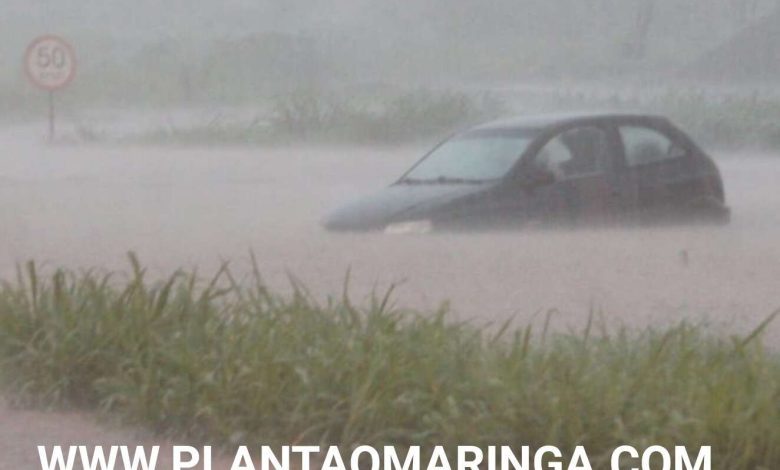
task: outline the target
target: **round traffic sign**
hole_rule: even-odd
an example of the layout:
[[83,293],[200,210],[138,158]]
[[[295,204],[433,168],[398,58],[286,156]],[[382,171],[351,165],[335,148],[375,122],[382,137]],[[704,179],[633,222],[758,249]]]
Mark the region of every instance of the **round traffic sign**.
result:
[[25,71],[29,79],[40,88],[51,91],[65,87],[73,80],[76,70],[76,57],[73,47],[62,38],[52,35],[46,35],[37,38],[29,45],[26,51],[24,62]]

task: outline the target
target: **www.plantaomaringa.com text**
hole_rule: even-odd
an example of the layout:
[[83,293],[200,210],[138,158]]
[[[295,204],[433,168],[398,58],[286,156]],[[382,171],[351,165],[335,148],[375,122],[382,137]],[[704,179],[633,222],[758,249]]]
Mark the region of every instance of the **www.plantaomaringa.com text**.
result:
[[[344,453],[338,446],[284,446],[275,449],[269,446],[261,446],[255,454],[245,445],[236,449],[230,470],[503,470],[592,470],[589,455],[583,446],[576,447],[568,455],[556,446],[544,446],[534,449],[529,447],[489,446],[485,448],[474,446],[458,446],[452,454],[442,446],[425,449],[415,445],[401,450],[391,446],[382,447],[360,446]],[[212,447],[172,446],[172,467],[158,467],[160,447],[100,446],[93,447],[83,446],[37,446],[42,470],[74,470],[80,468],[95,470],[178,470],[193,469],[212,470]],[[610,457],[610,469],[615,470],[711,470],[711,447],[704,446],[691,453],[682,445],[670,449],[662,446],[650,446],[644,449],[624,445],[615,448]]]

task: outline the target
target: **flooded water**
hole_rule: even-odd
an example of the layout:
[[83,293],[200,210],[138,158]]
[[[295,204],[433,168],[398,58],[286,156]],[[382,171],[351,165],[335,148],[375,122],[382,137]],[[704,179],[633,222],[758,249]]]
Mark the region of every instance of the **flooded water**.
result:
[[390,148],[351,147],[207,148],[46,146],[11,132],[4,136],[0,178],[0,272],[6,277],[13,275],[16,263],[33,258],[49,266],[127,268],[125,253],[133,249],[153,273],[161,275],[178,268],[199,266],[201,273],[217,267],[222,260],[231,260],[236,271],[247,271],[250,251],[254,252],[268,283],[285,288],[290,273],[304,281],[318,297],[340,293],[348,270],[355,301],[365,300],[372,289],[383,290],[398,283],[397,304],[431,309],[448,300],[455,316],[481,323],[499,322],[513,315],[520,324],[538,320],[547,310],[556,309],[554,325],[579,328],[593,309],[609,324],[660,325],[686,318],[741,332],[753,327],[780,305],[780,189],[780,157],[767,155],[717,155],[734,215],[732,224],[724,227],[688,227],[412,236],[329,234],[319,227],[319,219],[333,206],[389,184],[426,149],[420,147]]

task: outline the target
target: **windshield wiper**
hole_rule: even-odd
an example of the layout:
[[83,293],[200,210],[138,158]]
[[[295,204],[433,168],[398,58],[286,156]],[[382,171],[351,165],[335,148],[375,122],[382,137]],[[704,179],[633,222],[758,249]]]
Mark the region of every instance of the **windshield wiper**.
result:
[[431,179],[425,179],[405,178],[399,182],[406,184],[482,184],[486,180],[463,178],[456,178],[443,176],[439,176],[439,177]]
[[419,179],[411,178],[405,178],[400,180],[398,183],[403,184],[415,185],[418,184],[426,184],[430,182],[430,180]]

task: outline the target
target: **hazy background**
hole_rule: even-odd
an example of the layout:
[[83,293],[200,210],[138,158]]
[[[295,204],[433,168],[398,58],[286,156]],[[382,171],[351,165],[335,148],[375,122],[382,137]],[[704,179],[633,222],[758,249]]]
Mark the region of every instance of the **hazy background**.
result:
[[772,92],[780,81],[780,17],[777,0],[420,0],[408,3],[377,0],[171,0],[163,2],[148,0],[3,0],[0,17],[0,114],[13,119],[37,112],[46,102],[25,82],[20,65],[25,45],[36,35],[54,31],[75,44],[80,64],[78,80],[59,99],[70,114],[91,106],[133,106],[261,105],[270,98],[300,90],[346,90],[351,94],[391,93],[403,88],[496,91],[545,87],[570,89],[574,84],[595,89],[676,86],[699,89],[717,85],[718,90],[747,86],[751,91]]

